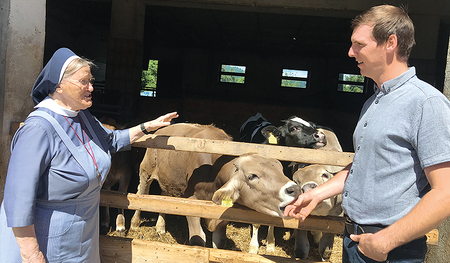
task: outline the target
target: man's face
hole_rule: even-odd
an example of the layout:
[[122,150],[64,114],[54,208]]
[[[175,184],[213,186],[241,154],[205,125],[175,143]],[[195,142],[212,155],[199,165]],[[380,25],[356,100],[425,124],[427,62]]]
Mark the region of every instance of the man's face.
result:
[[356,59],[361,75],[371,78],[377,83],[382,75],[386,64],[386,45],[384,44],[378,46],[376,41],[372,34],[373,25],[361,25],[353,30],[352,34],[351,39],[352,44],[348,52],[348,55]]

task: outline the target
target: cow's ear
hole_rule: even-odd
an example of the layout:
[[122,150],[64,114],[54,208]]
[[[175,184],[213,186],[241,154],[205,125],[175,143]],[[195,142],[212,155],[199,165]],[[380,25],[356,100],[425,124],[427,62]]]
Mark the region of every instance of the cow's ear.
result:
[[262,135],[267,139],[272,135],[278,138],[281,134],[281,133],[276,126],[270,125],[268,126],[267,126],[262,129],[261,130]]
[[332,166],[330,165],[325,167],[327,171],[333,174],[335,174],[342,170],[343,170],[344,167],[336,166]]
[[229,206],[229,205],[231,201],[231,205],[233,204],[238,200],[240,196],[239,194],[240,184],[239,180],[237,180],[236,176],[232,176],[230,180],[214,193],[212,200],[215,203],[220,205]]

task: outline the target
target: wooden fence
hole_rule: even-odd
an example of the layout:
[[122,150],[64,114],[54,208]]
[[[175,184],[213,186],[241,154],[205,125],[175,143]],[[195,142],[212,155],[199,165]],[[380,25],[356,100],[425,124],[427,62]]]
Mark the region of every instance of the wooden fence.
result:
[[[310,216],[302,223],[294,219],[288,220],[267,215],[236,205],[229,208],[217,205],[210,201],[196,200],[163,196],[149,195],[140,195],[110,191],[101,191],[101,205],[134,210],[138,209],[143,211],[226,220],[230,221],[274,226],[288,228],[320,231],[339,234],[343,233],[344,221],[342,217],[330,217]],[[207,248],[179,245],[169,245],[156,242],[101,236],[101,248],[102,262],[254,262],[310,262],[271,256],[255,255],[241,252],[218,250]],[[324,151],[322,150],[280,146],[191,138],[148,135],[143,137],[132,145],[138,147],[167,149],[181,151],[192,151],[206,153],[214,153],[235,156],[239,156],[246,153],[255,153],[280,160],[306,163],[336,165],[344,167],[352,162],[354,153]],[[428,234],[428,244],[437,244],[438,234],[436,229]]]

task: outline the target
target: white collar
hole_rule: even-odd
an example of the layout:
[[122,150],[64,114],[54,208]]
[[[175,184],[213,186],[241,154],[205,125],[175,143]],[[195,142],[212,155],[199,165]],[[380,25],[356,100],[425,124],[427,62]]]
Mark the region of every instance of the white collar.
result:
[[41,107],[46,108],[58,114],[69,117],[75,117],[78,115],[79,111],[75,111],[67,109],[58,104],[52,99],[49,97],[47,97],[34,107],[35,108],[39,108]]

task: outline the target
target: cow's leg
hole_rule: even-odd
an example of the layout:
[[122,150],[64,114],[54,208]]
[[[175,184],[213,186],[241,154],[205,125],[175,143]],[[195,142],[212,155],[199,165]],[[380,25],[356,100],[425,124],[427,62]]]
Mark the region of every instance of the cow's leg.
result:
[[252,237],[249,246],[249,253],[257,254],[259,246],[258,237],[258,232],[260,225],[258,224],[253,224],[252,227]]
[[[137,193],[135,194],[148,194],[150,186],[153,180],[152,178],[148,178],[151,176],[141,171],[140,174],[140,182],[137,188]],[[142,212],[140,210],[136,210],[131,220],[130,227],[130,229],[135,229],[139,227],[141,222],[140,212]]]
[[[124,172],[123,172],[119,182],[119,187],[118,191],[123,193],[127,193],[128,189],[132,174],[132,170],[128,170]],[[118,232],[120,236],[124,235],[126,229],[125,224],[124,210],[125,209],[122,208],[118,209],[118,214],[116,220],[116,232]]]
[[100,233],[104,235],[108,233],[109,232],[110,220],[110,216],[109,209],[111,208],[104,206],[100,206],[100,215],[101,219],[100,226]]
[[307,236],[307,231],[305,230],[300,230],[296,229],[294,232],[295,242],[295,247],[294,245],[295,251],[295,257],[298,258],[302,259],[306,259],[309,253],[310,245]]
[[116,232],[117,232],[119,236],[124,237],[125,235],[125,218],[123,214],[118,214],[116,218]]
[[165,229],[165,218],[166,214],[159,213],[155,228],[158,234],[164,234],[166,232]]
[[196,217],[186,216],[187,221],[189,230],[189,241],[190,245],[206,246],[206,235],[203,230],[201,224],[201,219],[200,217]]
[[266,241],[266,251],[270,252],[274,252],[275,250],[275,243],[274,230],[274,226],[268,226],[268,231]]
[[320,238],[319,247],[319,252],[321,256],[323,261],[328,261],[331,255],[333,247],[334,241],[334,237],[335,235],[331,233],[323,233],[321,240]]
[[[108,206],[100,206],[100,233],[104,235],[105,235],[109,232],[110,228],[110,207]],[[102,189],[106,190],[110,190],[111,188],[111,186],[105,185],[104,184]]]
[[318,244],[317,245],[319,244],[321,239],[322,239],[322,232],[320,231],[310,231],[311,235],[312,233],[314,244]]
[[212,244],[213,248],[223,248],[225,247],[226,233],[227,221],[223,221],[219,223],[216,228],[213,232],[212,235]]

